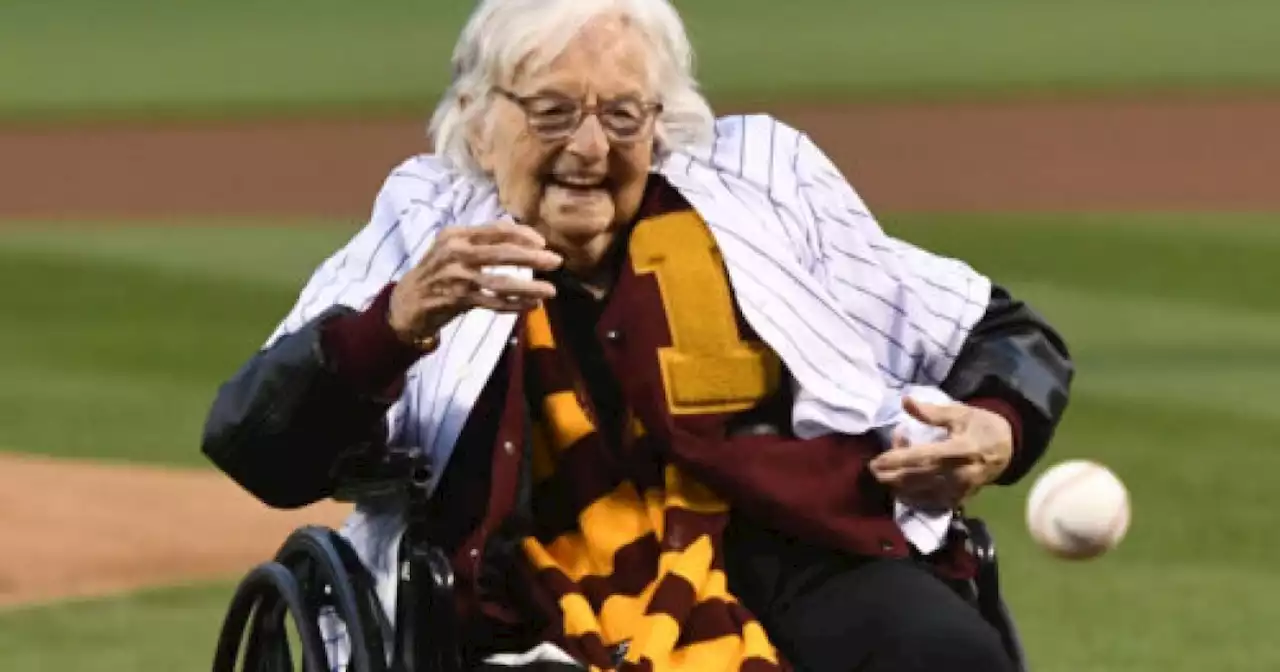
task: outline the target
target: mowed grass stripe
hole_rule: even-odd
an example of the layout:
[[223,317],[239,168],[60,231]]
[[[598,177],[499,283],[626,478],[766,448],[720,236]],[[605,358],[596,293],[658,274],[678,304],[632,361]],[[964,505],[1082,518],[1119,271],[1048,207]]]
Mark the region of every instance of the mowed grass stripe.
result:
[[[1209,13],[1198,0],[1080,0],[1070,3],[987,0],[896,3],[820,0],[780,3],[763,0],[686,0],[678,3],[699,56],[699,74],[716,97],[767,99],[877,97],[911,98],[1165,89],[1275,89],[1280,79],[1273,29],[1280,14],[1271,0],[1219,0]],[[109,11],[89,0],[8,0],[0,6],[0,43],[6,46],[0,65],[0,117],[40,119],[58,115],[267,114],[330,106],[361,114],[381,105],[418,112],[429,107],[449,80],[448,58],[471,4],[393,0],[358,5],[337,0],[308,0],[302,3],[197,0],[172,6],[141,0],[114,0]]]
[[208,670],[213,659],[214,646],[225,608],[234,589],[231,583],[214,583],[145,591],[121,597],[70,602],[63,604],[0,612],[0,669],[27,672],[118,672],[138,670]]
[[1070,343],[1079,358],[1082,372],[1075,390],[1116,399],[1153,400],[1191,412],[1212,413],[1223,419],[1250,416],[1280,421],[1275,381],[1280,377],[1280,314],[1252,310],[1229,309],[1181,300],[1065,289],[1059,284],[1017,282],[1018,292],[1058,322],[1070,326]]
[[349,233],[330,229],[292,231],[171,229],[146,228],[111,232],[0,233],[0,280],[13,289],[5,294],[6,313],[13,317],[0,332],[0,369],[6,373],[0,388],[0,445],[46,454],[194,465],[205,464],[198,452],[199,428],[217,386],[261,343],[288,309],[309,273]]
[[1005,279],[1053,283],[1078,291],[1096,291],[1102,295],[1139,294],[1150,298],[1198,302],[1213,306],[1250,308],[1271,312],[1280,311],[1280,299],[1275,290],[1280,274],[1275,255],[1280,249],[1280,215],[1268,214],[1122,215],[912,215],[883,217],[887,230],[929,248],[960,256],[978,268]]
[[244,220],[187,220],[181,221],[159,221],[146,224],[71,222],[6,222],[0,225],[0,251],[56,258],[102,260],[110,265],[213,279],[298,287],[304,282],[313,268],[359,230],[364,222],[259,222]]

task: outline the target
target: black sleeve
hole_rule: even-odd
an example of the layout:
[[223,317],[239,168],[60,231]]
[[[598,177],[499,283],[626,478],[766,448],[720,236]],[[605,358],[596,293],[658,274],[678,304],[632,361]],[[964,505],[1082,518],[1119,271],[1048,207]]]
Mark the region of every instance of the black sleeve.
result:
[[201,451],[222,471],[264,503],[277,508],[296,508],[319,501],[333,493],[333,466],[347,452],[386,441],[385,414],[391,402],[360,394],[334,371],[321,348],[321,327],[330,319],[351,311],[340,306],[325,312],[297,331],[282,338],[254,356],[219,388],[205,423]]
[[1016,483],[1030,470],[1045,452],[1066,409],[1075,368],[1064,339],[1041,315],[999,285],[993,285],[989,304],[984,315],[972,330],[941,389],[956,399],[995,398],[1009,403],[1016,411],[1021,421],[1021,444],[1010,464],[997,482],[1004,485]]

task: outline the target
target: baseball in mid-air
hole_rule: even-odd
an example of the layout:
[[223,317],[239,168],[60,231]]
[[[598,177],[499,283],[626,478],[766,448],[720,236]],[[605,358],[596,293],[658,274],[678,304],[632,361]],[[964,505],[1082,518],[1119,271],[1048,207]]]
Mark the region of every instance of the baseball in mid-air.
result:
[[1116,547],[1127,533],[1131,521],[1129,494],[1123,482],[1107,467],[1089,460],[1068,460],[1050,467],[1037,478],[1029,492],[1026,510],[1026,521],[1033,539],[1048,552],[1060,558],[1078,560],[1095,558]]

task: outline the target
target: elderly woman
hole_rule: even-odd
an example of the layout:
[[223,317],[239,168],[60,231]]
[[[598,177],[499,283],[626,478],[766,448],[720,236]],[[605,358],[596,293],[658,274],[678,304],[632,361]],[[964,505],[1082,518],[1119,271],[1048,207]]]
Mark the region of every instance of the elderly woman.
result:
[[[430,125],[437,153],[410,158],[390,172],[364,229],[318,269],[279,328],[218,394],[207,422],[202,450],[237,482],[272,507],[296,507],[332,494],[334,465],[344,453],[369,444],[411,446],[431,457],[434,540],[453,555],[469,661],[533,648],[567,666],[712,669],[1011,670],[994,631],[946,583],[968,570],[961,541],[948,531],[949,514],[982,486],[1019,480],[1044,450],[1065,406],[1073,367],[1060,338],[1023,304],[970,268],[886,236],[835,167],[805,135],[766,116],[714,119],[691,74],[691,52],[680,19],[667,0],[483,0],[464,29],[454,56],[454,79]],[[394,614],[394,557],[404,521],[402,502],[362,501],[343,532],[376,578],[383,605]],[[909,397],[916,389],[942,404]]]

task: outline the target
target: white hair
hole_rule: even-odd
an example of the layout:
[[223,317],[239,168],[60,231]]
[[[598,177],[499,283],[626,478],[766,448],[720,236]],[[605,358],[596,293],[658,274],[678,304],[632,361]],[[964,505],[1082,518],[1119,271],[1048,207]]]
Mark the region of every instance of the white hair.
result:
[[463,30],[452,56],[453,79],[430,120],[429,134],[438,154],[456,167],[477,174],[481,172],[468,143],[468,129],[487,112],[492,88],[509,83],[520,65],[536,68],[554,60],[590,20],[606,14],[624,17],[638,30],[650,50],[653,85],[664,108],[654,128],[659,152],[675,149],[695,152],[710,143],[715,119],[708,103],[700,91],[693,73],[694,54],[681,19],[669,0],[480,0]]

